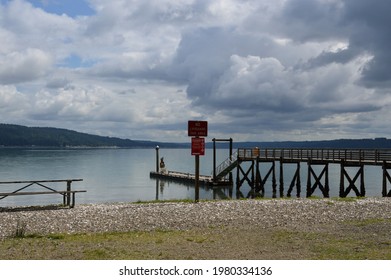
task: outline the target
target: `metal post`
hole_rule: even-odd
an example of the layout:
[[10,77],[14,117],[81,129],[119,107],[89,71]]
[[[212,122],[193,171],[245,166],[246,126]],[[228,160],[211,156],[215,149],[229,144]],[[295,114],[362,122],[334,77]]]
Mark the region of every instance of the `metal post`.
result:
[[159,173],[159,146],[156,146],[156,172]]

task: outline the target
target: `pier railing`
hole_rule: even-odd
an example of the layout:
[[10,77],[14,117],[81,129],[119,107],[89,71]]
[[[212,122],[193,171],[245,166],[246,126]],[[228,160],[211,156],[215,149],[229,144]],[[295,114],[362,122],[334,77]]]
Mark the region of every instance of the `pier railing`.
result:
[[229,157],[225,160],[218,166],[216,168],[216,177],[218,178],[222,178],[228,174],[236,165],[234,164],[237,162],[238,156],[238,150],[232,154],[233,155]]
[[343,161],[349,163],[363,163],[371,165],[381,165],[385,162],[391,162],[391,149],[301,149],[297,148],[287,149],[262,149],[258,148],[246,149],[240,148],[238,151],[238,159],[243,160],[250,160],[258,158],[265,160],[301,161],[311,161],[318,160],[333,163],[339,163]]

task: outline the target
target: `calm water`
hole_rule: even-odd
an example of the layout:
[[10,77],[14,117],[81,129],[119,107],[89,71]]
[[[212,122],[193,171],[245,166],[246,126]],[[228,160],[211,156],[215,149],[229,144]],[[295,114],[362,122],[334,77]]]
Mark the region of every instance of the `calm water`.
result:
[[[140,200],[171,199],[194,198],[194,186],[152,179],[149,177],[149,172],[154,170],[156,165],[156,149],[17,149],[0,149],[0,181],[42,180],[82,178],[84,182],[77,182],[73,183],[73,189],[86,189],[87,193],[76,194],[76,203],[119,202],[132,202]],[[190,149],[160,149],[159,153],[160,157],[164,157],[167,169],[171,170],[194,173],[194,157],[190,155]],[[61,197],[38,195],[32,196],[8,197],[0,201],[0,206],[53,204],[62,202]],[[365,179],[367,196],[381,196],[382,167],[365,167]],[[242,185],[240,193],[236,193],[236,187],[231,191],[227,188],[214,189],[201,187],[200,194],[200,199],[219,199],[229,196],[236,197],[240,195],[246,196],[250,190],[249,185]],[[330,179],[330,196],[338,196],[339,180],[339,165],[330,165],[329,171]],[[213,150],[207,150],[206,155],[200,158],[200,164],[201,174],[210,175],[213,167]],[[288,188],[295,167],[287,165],[284,169],[285,188]],[[302,196],[305,197],[306,175],[306,164],[302,164],[301,172]],[[228,150],[217,150],[217,160],[218,164],[228,156]],[[16,186],[0,185],[0,192],[14,191]],[[267,182],[265,197],[271,197],[271,182]],[[50,185],[60,189],[65,189],[65,183]],[[261,168],[261,172],[266,172],[267,165]],[[320,190],[313,195],[321,196]],[[278,167],[276,173],[278,182]],[[236,175],[234,171],[234,180]]]

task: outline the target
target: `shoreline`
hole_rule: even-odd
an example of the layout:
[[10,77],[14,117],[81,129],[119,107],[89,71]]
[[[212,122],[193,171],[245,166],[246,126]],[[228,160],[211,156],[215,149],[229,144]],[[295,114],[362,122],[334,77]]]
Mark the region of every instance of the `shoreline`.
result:
[[391,198],[376,198],[344,199],[322,198],[317,199],[299,198],[290,199],[234,200],[203,201],[198,203],[184,202],[118,203],[108,203],[77,205],[73,209],[54,207],[31,207],[26,209],[15,207],[0,208],[0,239],[12,237],[18,226],[23,225],[27,235],[35,235],[119,232],[140,231],[171,230],[187,231],[188,230],[215,227],[244,229],[249,228],[279,228],[299,230],[322,228],[337,223],[370,219],[391,219]]

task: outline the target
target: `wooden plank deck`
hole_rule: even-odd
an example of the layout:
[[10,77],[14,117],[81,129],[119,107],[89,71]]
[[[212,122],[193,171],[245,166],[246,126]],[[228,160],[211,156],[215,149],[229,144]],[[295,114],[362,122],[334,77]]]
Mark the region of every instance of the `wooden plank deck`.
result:
[[272,161],[297,162],[307,162],[311,161],[314,162],[335,163],[375,165],[383,165],[387,162],[391,162],[391,149],[310,149],[298,148],[280,149],[276,148],[270,149],[258,148],[246,149],[240,148],[238,151],[238,159],[243,161],[250,160]]
[[[153,171],[150,172],[150,177],[153,178],[165,179],[168,180],[177,181],[189,183],[195,183],[195,174],[175,171],[168,171],[165,173],[161,173]],[[199,177],[199,183],[205,185],[228,185],[231,183],[227,180],[220,180],[217,184],[213,182],[213,176],[201,175]]]

